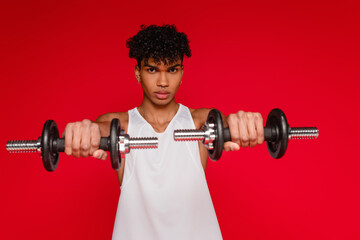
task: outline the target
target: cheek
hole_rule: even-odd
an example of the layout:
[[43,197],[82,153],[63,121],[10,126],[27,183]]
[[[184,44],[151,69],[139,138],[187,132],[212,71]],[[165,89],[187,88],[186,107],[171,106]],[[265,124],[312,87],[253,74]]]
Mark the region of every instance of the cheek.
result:
[[172,85],[179,85],[181,81],[182,77],[182,74],[176,74],[178,75],[173,75],[168,78],[172,80],[170,81],[174,84]]
[[148,92],[151,88],[151,85],[150,87],[148,83],[143,83],[142,86],[143,90]]
[[[151,94],[153,92],[157,89],[156,84],[156,82],[148,81],[146,81],[142,83],[142,88],[145,93],[147,93],[147,95]],[[149,80],[148,78],[147,80]]]
[[177,92],[180,87],[181,80],[179,81],[175,84],[173,86],[173,88],[172,88],[175,93]]

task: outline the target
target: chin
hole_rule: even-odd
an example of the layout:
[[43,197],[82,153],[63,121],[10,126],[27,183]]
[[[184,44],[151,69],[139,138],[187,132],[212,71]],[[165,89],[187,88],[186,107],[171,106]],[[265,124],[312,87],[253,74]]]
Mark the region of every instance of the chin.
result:
[[168,105],[171,101],[161,100],[159,100],[155,102],[155,104],[160,106],[164,106]]
[[173,100],[174,99],[170,98],[169,99],[159,100],[161,99],[156,99],[152,102],[156,105],[161,106],[165,106],[171,103]]

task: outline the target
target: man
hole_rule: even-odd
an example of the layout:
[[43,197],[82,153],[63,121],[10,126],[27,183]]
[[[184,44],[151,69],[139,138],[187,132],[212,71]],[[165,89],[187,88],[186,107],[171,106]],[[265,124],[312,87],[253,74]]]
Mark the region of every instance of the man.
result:
[[[135,69],[135,77],[143,89],[143,100],[141,105],[127,112],[107,113],[98,117],[95,123],[89,120],[68,124],[65,129],[65,153],[77,157],[86,157],[91,156],[104,160],[108,157],[106,152],[98,149],[100,137],[109,135],[110,121],[114,118],[119,118],[123,129],[132,137],[147,137],[154,136],[159,138],[158,149],[143,151],[131,151],[122,161],[121,168],[117,173],[121,189],[121,194],[114,226],[113,239],[222,239],[221,233],[205,178],[205,174],[208,157],[207,149],[199,143],[191,142],[173,142],[173,131],[177,129],[199,129],[205,122],[210,109],[205,108],[199,109],[188,108],[176,102],[174,97],[180,85],[184,71],[183,56],[191,57],[191,53],[186,35],[177,31],[175,25],[152,26],[142,26],[140,31],[127,41],[127,46],[130,50],[129,57],[138,60]],[[222,118],[229,127],[233,141],[225,143],[225,151],[238,150],[242,147],[253,147],[264,142],[263,119],[259,113],[253,113],[240,111]]]

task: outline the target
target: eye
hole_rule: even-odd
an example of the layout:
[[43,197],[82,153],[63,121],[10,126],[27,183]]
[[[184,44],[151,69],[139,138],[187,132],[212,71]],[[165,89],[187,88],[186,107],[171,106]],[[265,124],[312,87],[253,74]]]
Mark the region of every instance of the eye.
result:
[[150,73],[155,73],[156,71],[156,69],[154,68],[149,68],[146,70]]
[[179,70],[176,68],[170,68],[169,71],[171,73],[175,73]]

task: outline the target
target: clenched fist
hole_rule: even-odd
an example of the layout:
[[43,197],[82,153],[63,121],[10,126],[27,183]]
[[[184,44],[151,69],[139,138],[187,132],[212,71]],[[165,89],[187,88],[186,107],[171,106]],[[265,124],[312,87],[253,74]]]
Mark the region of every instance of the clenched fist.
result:
[[229,114],[226,119],[230,131],[231,137],[231,142],[226,142],[224,145],[224,151],[236,151],[240,149],[240,147],[249,147],[247,146],[253,147],[264,142],[264,130],[263,119],[260,113],[257,113],[240,111],[233,114]]
[[84,119],[83,121],[68,123],[65,128],[63,135],[65,138],[65,152],[67,155],[71,155],[77,158],[80,157],[85,157],[92,156],[99,159],[103,160],[107,160],[107,153],[103,150],[99,149],[101,136],[100,132],[100,128],[98,124],[91,121],[92,120]]

